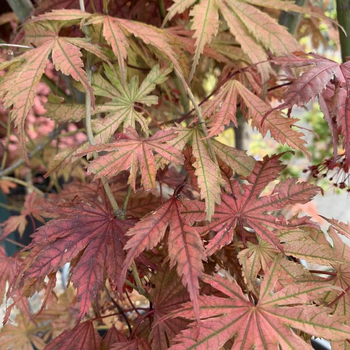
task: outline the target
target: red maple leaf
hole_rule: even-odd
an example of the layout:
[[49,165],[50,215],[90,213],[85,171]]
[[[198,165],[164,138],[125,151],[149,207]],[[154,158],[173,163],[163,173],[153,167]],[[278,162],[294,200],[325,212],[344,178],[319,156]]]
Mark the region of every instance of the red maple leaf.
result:
[[[318,186],[313,186],[306,183],[297,182],[297,179],[288,179],[277,184],[270,195],[261,196],[262,192],[270,182],[276,179],[284,168],[279,159],[281,154],[270,158],[266,156],[263,161],[257,162],[253,171],[247,179],[249,183],[241,185],[236,180],[231,183],[231,193],[222,193],[222,203],[216,206],[215,213],[212,221],[207,228],[217,232],[215,237],[210,241],[206,248],[207,254],[211,255],[217,250],[231,242],[236,228],[237,227],[245,243],[245,232],[244,227],[248,227],[254,230],[261,238],[282,250],[283,249],[272,229],[287,229],[298,225],[311,224],[308,218],[293,219],[288,221],[281,215],[274,215],[270,213],[281,210],[287,206],[297,203],[307,203],[316,195],[319,190]],[[201,221],[205,219],[204,210],[204,206],[202,202],[189,201],[184,203],[185,209],[183,213],[189,221]]]
[[74,349],[87,350],[101,350],[101,339],[96,329],[94,329],[93,323],[91,320],[78,324],[70,331],[65,331],[47,345],[46,350],[70,350]]
[[24,232],[25,228],[27,224],[27,216],[33,217],[39,221],[44,222],[38,207],[38,200],[37,195],[34,191],[33,193],[27,194],[23,208],[21,211],[20,215],[12,216],[0,225],[4,227],[3,232],[1,238],[3,239],[14,231],[18,230],[21,237]]
[[[350,334],[350,328],[329,314],[331,309],[315,304],[319,295],[328,290],[336,289],[329,285],[311,282],[305,283],[297,283],[289,285],[280,290],[275,289],[278,279],[278,273],[276,273],[280,264],[281,256],[276,257],[261,283],[259,299],[256,303],[249,300],[234,280],[225,279],[219,275],[214,276],[204,275],[203,280],[219,291],[223,293],[223,296],[201,296],[199,301],[200,307],[201,325],[199,329],[196,323],[192,323],[192,327],[181,332],[174,340],[179,343],[170,347],[171,350],[195,349],[199,350],[210,349],[221,349],[228,340],[235,341],[231,349],[278,349],[313,349],[292,329],[298,329],[307,333],[333,340],[343,340],[348,338]],[[181,309],[172,313],[166,317],[183,317],[187,319],[193,319],[193,309],[191,303],[185,303]]]
[[92,146],[78,155],[87,154],[96,151],[110,151],[110,153],[101,156],[89,164],[88,170],[97,175],[94,177],[99,178],[105,175],[108,179],[124,170],[130,169],[129,183],[135,190],[136,184],[137,171],[139,167],[142,178],[142,184],[146,190],[153,189],[155,185],[157,167],[153,152],[158,153],[161,157],[178,164],[183,158],[181,152],[172,146],[167,144],[166,142],[173,139],[177,136],[173,130],[159,131],[152,136],[143,140],[133,128],[128,127],[123,135],[124,138],[111,144],[107,144]]
[[107,275],[114,284],[121,272],[121,268],[125,258],[123,247],[126,240],[124,236],[127,227],[131,226],[130,222],[117,220],[109,208],[97,200],[91,200],[59,207],[57,209],[60,218],[52,220],[32,235],[33,241],[25,250],[31,249],[25,263],[21,266],[17,275],[17,281],[12,291],[30,285],[32,278],[38,279],[58,270],[64,264],[75,259],[71,272],[71,279],[77,291],[77,295],[80,306],[79,318],[82,318],[89,309],[91,301],[100,289]]
[[177,334],[187,326],[188,322],[180,318],[169,320],[159,323],[160,319],[176,309],[183,303],[189,300],[189,296],[185,288],[183,287],[175,269],[169,269],[169,265],[165,265],[154,277],[152,281],[155,285],[152,295],[152,299],[154,320],[152,326],[152,330],[149,337],[153,350],[164,350],[168,349],[168,342],[172,340]]
[[160,242],[165,235],[168,227],[170,227],[167,242],[171,268],[177,264],[177,271],[188,291],[196,309],[198,310],[199,279],[202,275],[203,267],[202,261],[205,257],[202,241],[198,232],[195,227],[191,227],[183,218],[180,214],[181,208],[181,203],[176,197],[176,190],[174,196],[155,211],[146,216],[127,233],[131,237],[125,247],[128,251],[123,267],[119,281],[120,289],[125,280],[126,274],[134,259],[140,255],[145,250],[151,250]]
[[[274,59],[273,62],[284,67],[296,67],[313,66],[292,82],[283,96],[284,103],[269,111],[264,117],[263,122],[271,112],[277,109],[280,110],[297,106],[303,106],[313,98],[318,96],[320,101],[320,106],[327,122],[331,130],[333,139],[335,145],[338,143],[339,131],[343,139],[343,145],[346,155],[345,166],[348,170],[350,163],[350,95],[349,91],[350,87],[349,81],[350,75],[350,63],[346,62],[342,64],[315,54],[303,54],[303,53]],[[334,146],[335,156],[338,148]]]

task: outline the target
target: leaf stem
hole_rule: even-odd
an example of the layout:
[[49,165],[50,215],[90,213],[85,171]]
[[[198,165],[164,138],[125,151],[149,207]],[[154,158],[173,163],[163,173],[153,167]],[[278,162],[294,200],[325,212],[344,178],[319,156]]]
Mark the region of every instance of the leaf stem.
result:
[[128,190],[124,201],[122,210],[123,210],[125,216],[125,213],[127,209],[128,203],[131,193],[132,189],[130,185],[128,186]]
[[336,276],[336,274],[337,273],[328,271],[316,270],[309,270],[310,273],[323,274],[325,275]]
[[[200,126],[203,133],[206,139],[206,140],[210,155],[214,163],[217,165],[217,159],[214,150],[212,146],[211,141],[208,137],[208,134],[205,122],[199,106],[191,90],[187,84],[185,84],[185,89],[188,95],[189,99],[190,99],[197,114],[199,121]],[[175,71],[178,76],[179,74],[176,69]]]
[[18,242],[7,237],[6,236],[5,240],[13,244],[19,246],[17,247],[25,248],[26,246]]
[[[85,114],[86,129],[88,140],[91,146],[95,145],[94,135],[93,135],[91,119],[91,98],[89,93],[85,93],[85,110],[86,116]],[[103,177],[101,179],[106,193],[111,205],[113,210],[118,218],[120,214],[119,207],[114,197],[108,182],[107,178]],[[91,67],[90,56],[88,52],[86,62],[86,67],[87,77],[90,84],[92,80],[92,72]],[[90,36],[86,25],[84,25],[83,30],[87,39],[90,40]],[[85,11],[85,5],[84,0],[79,0],[80,8],[83,11]],[[95,151],[94,153],[93,158],[97,159],[98,155]]]
[[132,266],[132,271],[137,287],[138,292],[144,296],[148,294],[145,290],[142,284],[142,282],[138,273],[137,267],[135,263],[135,261],[133,261]]
[[34,47],[25,45],[16,44],[0,43],[0,47],[12,47],[21,48],[30,49],[34,49]]
[[350,291],[350,286],[348,286],[343,292],[328,305],[328,307],[332,307],[334,305],[344,296],[345,296],[346,293]]
[[165,7],[164,4],[163,0],[158,0],[159,10],[161,17],[161,18],[163,21],[166,15]]
[[0,208],[3,208],[8,210],[11,211],[21,212],[21,208],[13,206],[8,205],[0,202]]

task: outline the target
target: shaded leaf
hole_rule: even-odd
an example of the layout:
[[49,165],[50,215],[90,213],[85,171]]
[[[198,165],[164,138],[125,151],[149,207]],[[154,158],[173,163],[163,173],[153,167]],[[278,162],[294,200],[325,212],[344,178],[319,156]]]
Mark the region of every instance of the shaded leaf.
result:
[[77,324],[71,331],[65,331],[47,345],[46,350],[64,350],[68,349],[91,350],[100,350],[101,343],[101,339],[98,333],[94,328],[92,321],[87,321]]

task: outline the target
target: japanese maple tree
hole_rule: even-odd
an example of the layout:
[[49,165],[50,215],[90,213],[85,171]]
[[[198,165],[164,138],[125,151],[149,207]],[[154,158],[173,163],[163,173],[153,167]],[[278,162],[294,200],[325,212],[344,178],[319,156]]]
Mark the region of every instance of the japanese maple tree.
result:
[[[343,238],[350,239],[350,225],[334,218],[293,214],[296,206],[306,205],[325,191],[311,178],[330,177],[340,189],[350,192],[350,63],[337,61],[310,51],[299,39],[308,35],[315,51],[323,36],[319,29],[321,23],[341,35],[341,49],[345,58],[343,32],[350,28],[329,18],[325,6],[316,6],[311,2],[305,6],[286,0],[167,0],[133,1],[85,0],[35,1],[8,1],[14,10],[0,15],[0,193],[10,203],[0,202],[0,209],[18,211],[0,224],[0,295],[4,300],[4,317],[0,337],[0,349],[96,350],[147,349],[310,349],[314,338],[325,338],[336,349],[348,349],[350,341],[350,248]],[[334,156],[314,165],[308,141],[310,131],[294,115],[293,107],[308,107],[310,100],[318,104],[329,129],[329,140]],[[254,157],[248,149],[239,149],[233,135],[239,135],[245,123],[284,151]],[[288,167],[284,157],[304,154],[311,176],[303,179],[284,175]],[[298,31],[282,24],[289,11],[303,29]],[[10,198],[23,187],[22,207]],[[12,255],[5,250],[9,243],[20,248]]]

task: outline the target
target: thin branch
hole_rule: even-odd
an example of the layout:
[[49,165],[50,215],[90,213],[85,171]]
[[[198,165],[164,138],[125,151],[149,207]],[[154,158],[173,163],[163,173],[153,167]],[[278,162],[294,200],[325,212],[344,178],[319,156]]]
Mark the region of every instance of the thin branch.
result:
[[122,308],[117,302],[111,295],[108,290],[106,286],[105,287],[105,291],[109,300],[110,300],[117,309],[122,316],[125,320],[129,330],[130,336],[132,333],[132,329],[129,321]]
[[140,317],[141,315],[140,313],[133,303],[131,299],[127,290],[126,288],[125,293],[126,295],[130,305],[131,306],[133,311],[135,311]]
[[[48,139],[44,142],[35,147],[33,151],[28,154],[28,158],[31,159],[38,153],[41,151],[58,136],[60,132],[66,126],[64,125],[63,125],[58,128],[49,134],[49,135]],[[23,159],[25,158],[21,158],[7,168],[1,171],[0,172],[0,178],[4,178],[2,177],[10,174],[16,169],[27,162]]]
[[18,179],[14,177],[2,176],[1,179],[4,180],[10,181],[18,184],[33,190],[34,191],[41,196],[44,196],[44,192],[43,192],[39,189],[33,185],[29,183],[22,180]]

